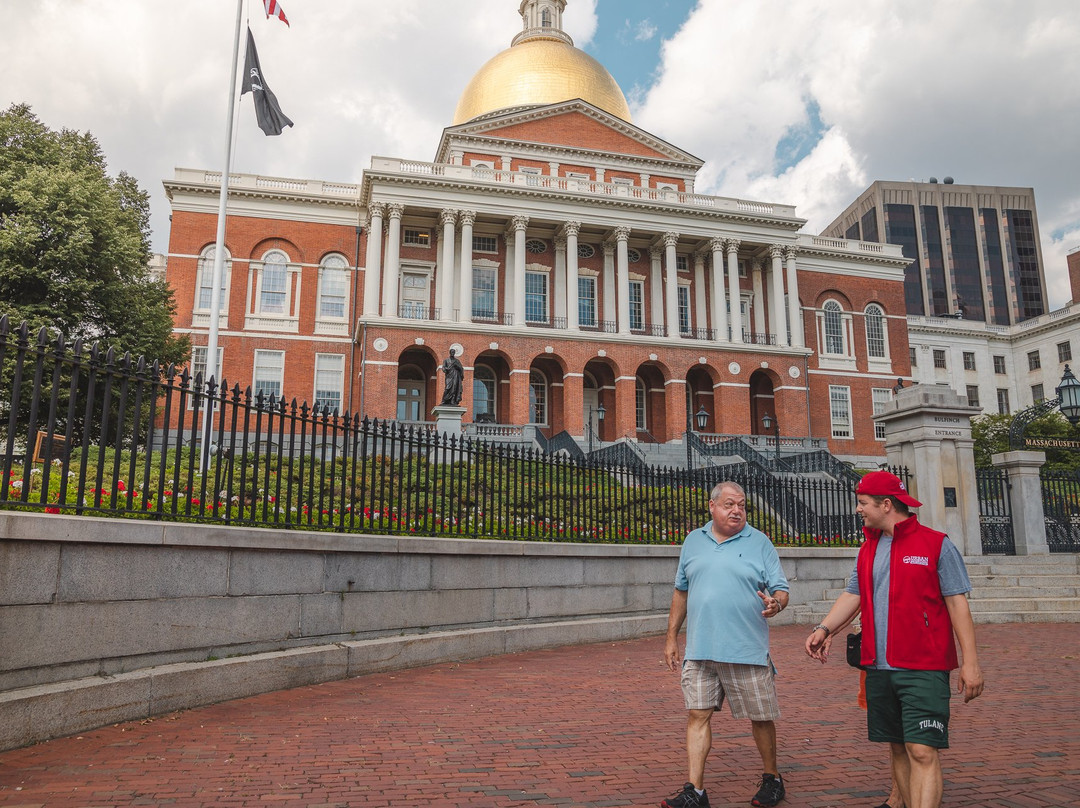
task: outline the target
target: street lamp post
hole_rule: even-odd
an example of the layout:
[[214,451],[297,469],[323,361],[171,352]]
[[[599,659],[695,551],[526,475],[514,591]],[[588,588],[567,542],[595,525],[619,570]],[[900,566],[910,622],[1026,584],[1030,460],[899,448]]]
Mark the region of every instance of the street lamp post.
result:
[[1074,427],[1080,420],[1080,382],[1073,373],[1067,364],[1061,380],[1056,390],[1057,398],[1046,399],[1017,413],[1011,421],[1009,429],[1009,450],[1019,450],[1024,448],[1024,434],[1028,425],[1033,421],[1052,412],[1056,407]]
[[780,432],[778,419],[765,413],[762,418],[762,423],[767,434],[771,429],[775,439],[775,457],[778,464],[780,460]]
[[693,417],[693,423],[688,417],[687,424],[687,433],[684,440],[686,445],[687,463],[688,470],[693,470],[693,447],[692,447],[689,433],[693,432],[696,425],[696,432],[703,432],[708,424],[709,414],[702,403]]
[[600,423],[604,421],[606,411],[601,402],[595,409],[591,406],[589,407],[588,430],[588,442],[590,455],[594,448],[594,437],[595,431],[593,427],[593,416],[595,413],[597,422]]

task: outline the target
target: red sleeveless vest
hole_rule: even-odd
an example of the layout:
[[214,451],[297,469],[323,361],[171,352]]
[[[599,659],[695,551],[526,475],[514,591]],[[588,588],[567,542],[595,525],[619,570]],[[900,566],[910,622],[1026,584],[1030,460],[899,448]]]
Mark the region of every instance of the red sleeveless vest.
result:
[[[895,525],[891,548],[888,627],[886,661],[893,667],[920,670],[952,670],[959,666],[950,616],[940,589],[937,567],[945,534],[920,525],[914,515]],[[857,571],[860,591],[862,635],[861,660],[863,665],[874,664],[876,655],[875,628],[873,613],[873,565],[881,531],[864,528],[865,541],[857,558]]]

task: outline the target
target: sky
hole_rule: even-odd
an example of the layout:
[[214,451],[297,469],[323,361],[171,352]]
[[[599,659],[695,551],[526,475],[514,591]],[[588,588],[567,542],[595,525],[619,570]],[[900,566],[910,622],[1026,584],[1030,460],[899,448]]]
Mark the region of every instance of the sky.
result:
[[[794,205],[810,233],[819,233],[873,181],[954,177],[958,184],[1034,187],[1052,309],[1070,301],[1065,255],[1080,244],[1080,2],[1067,0],[568,0],[563,24],[577,45],[601,61],[625,91],[635,124],[703,159],[697,192]],[[269,138],[256,127],[250,95],[241,99],[232,171],[356,183],[374,155],[429,161],[468,80],[521,29],[517,0],[281,0],[291,26],[266,18],[259,0],[248,0],[247,19],[257,43],[265,79],[296,126]],[[224,167],[227,105],[236,5],[228,0],[186,0],[182,4],[139,0],[0,0],[0,108],[26,102],[48,127],[89,131],[100,142],[113,175],[126,170],[150,194],[154,251],[167,251],[169,207],[162,185],[177,167],[220,170]]]

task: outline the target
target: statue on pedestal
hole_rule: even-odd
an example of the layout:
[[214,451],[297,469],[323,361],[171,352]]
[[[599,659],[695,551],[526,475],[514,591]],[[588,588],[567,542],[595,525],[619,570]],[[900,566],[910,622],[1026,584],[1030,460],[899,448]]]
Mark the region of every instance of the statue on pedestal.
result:
[[462,393],[464,370],[462,365],[455,355],[455,350],[451,348],[448,356],[442,364],[441,369],[444,373],[445,379],[444,391],[440,403],[442,405],[459,406],[462,398]]

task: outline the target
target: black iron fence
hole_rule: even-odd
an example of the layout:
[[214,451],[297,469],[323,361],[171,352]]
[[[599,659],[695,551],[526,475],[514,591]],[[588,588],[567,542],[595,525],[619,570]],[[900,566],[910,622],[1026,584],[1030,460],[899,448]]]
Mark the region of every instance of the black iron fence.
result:
[[1044,471],[1040,474],[1042,490],[1044,519],[1047,542],[1050,552],[1076,553],[1080,551],[1080,475],[1074,472],[1052,472]]
[[976,485],[979,508],[981,541],[983,554],[996,554],[1015,555],[1015,544],[1009,491],[1011,487],[1007,471],[994,468],[976,469]]
[[853,481],[779,476],[752,464],[690,470],[647,466],[634,452],[586,455],[550,445],[546,449],[499,446],[473,437],[446,437],[425,426],[373,420],[252,391],[126,355],[51,339],[44,330],[32,338],[25,326],[11,331],[5,317],[0,324],[0,507],[60,513],[367,533],[633,543],[678,543],[689,529],[706,522],[708,489],[722,479],[734,479],[746,488],[751,522],[783,545],[857,544],[860,540]]

